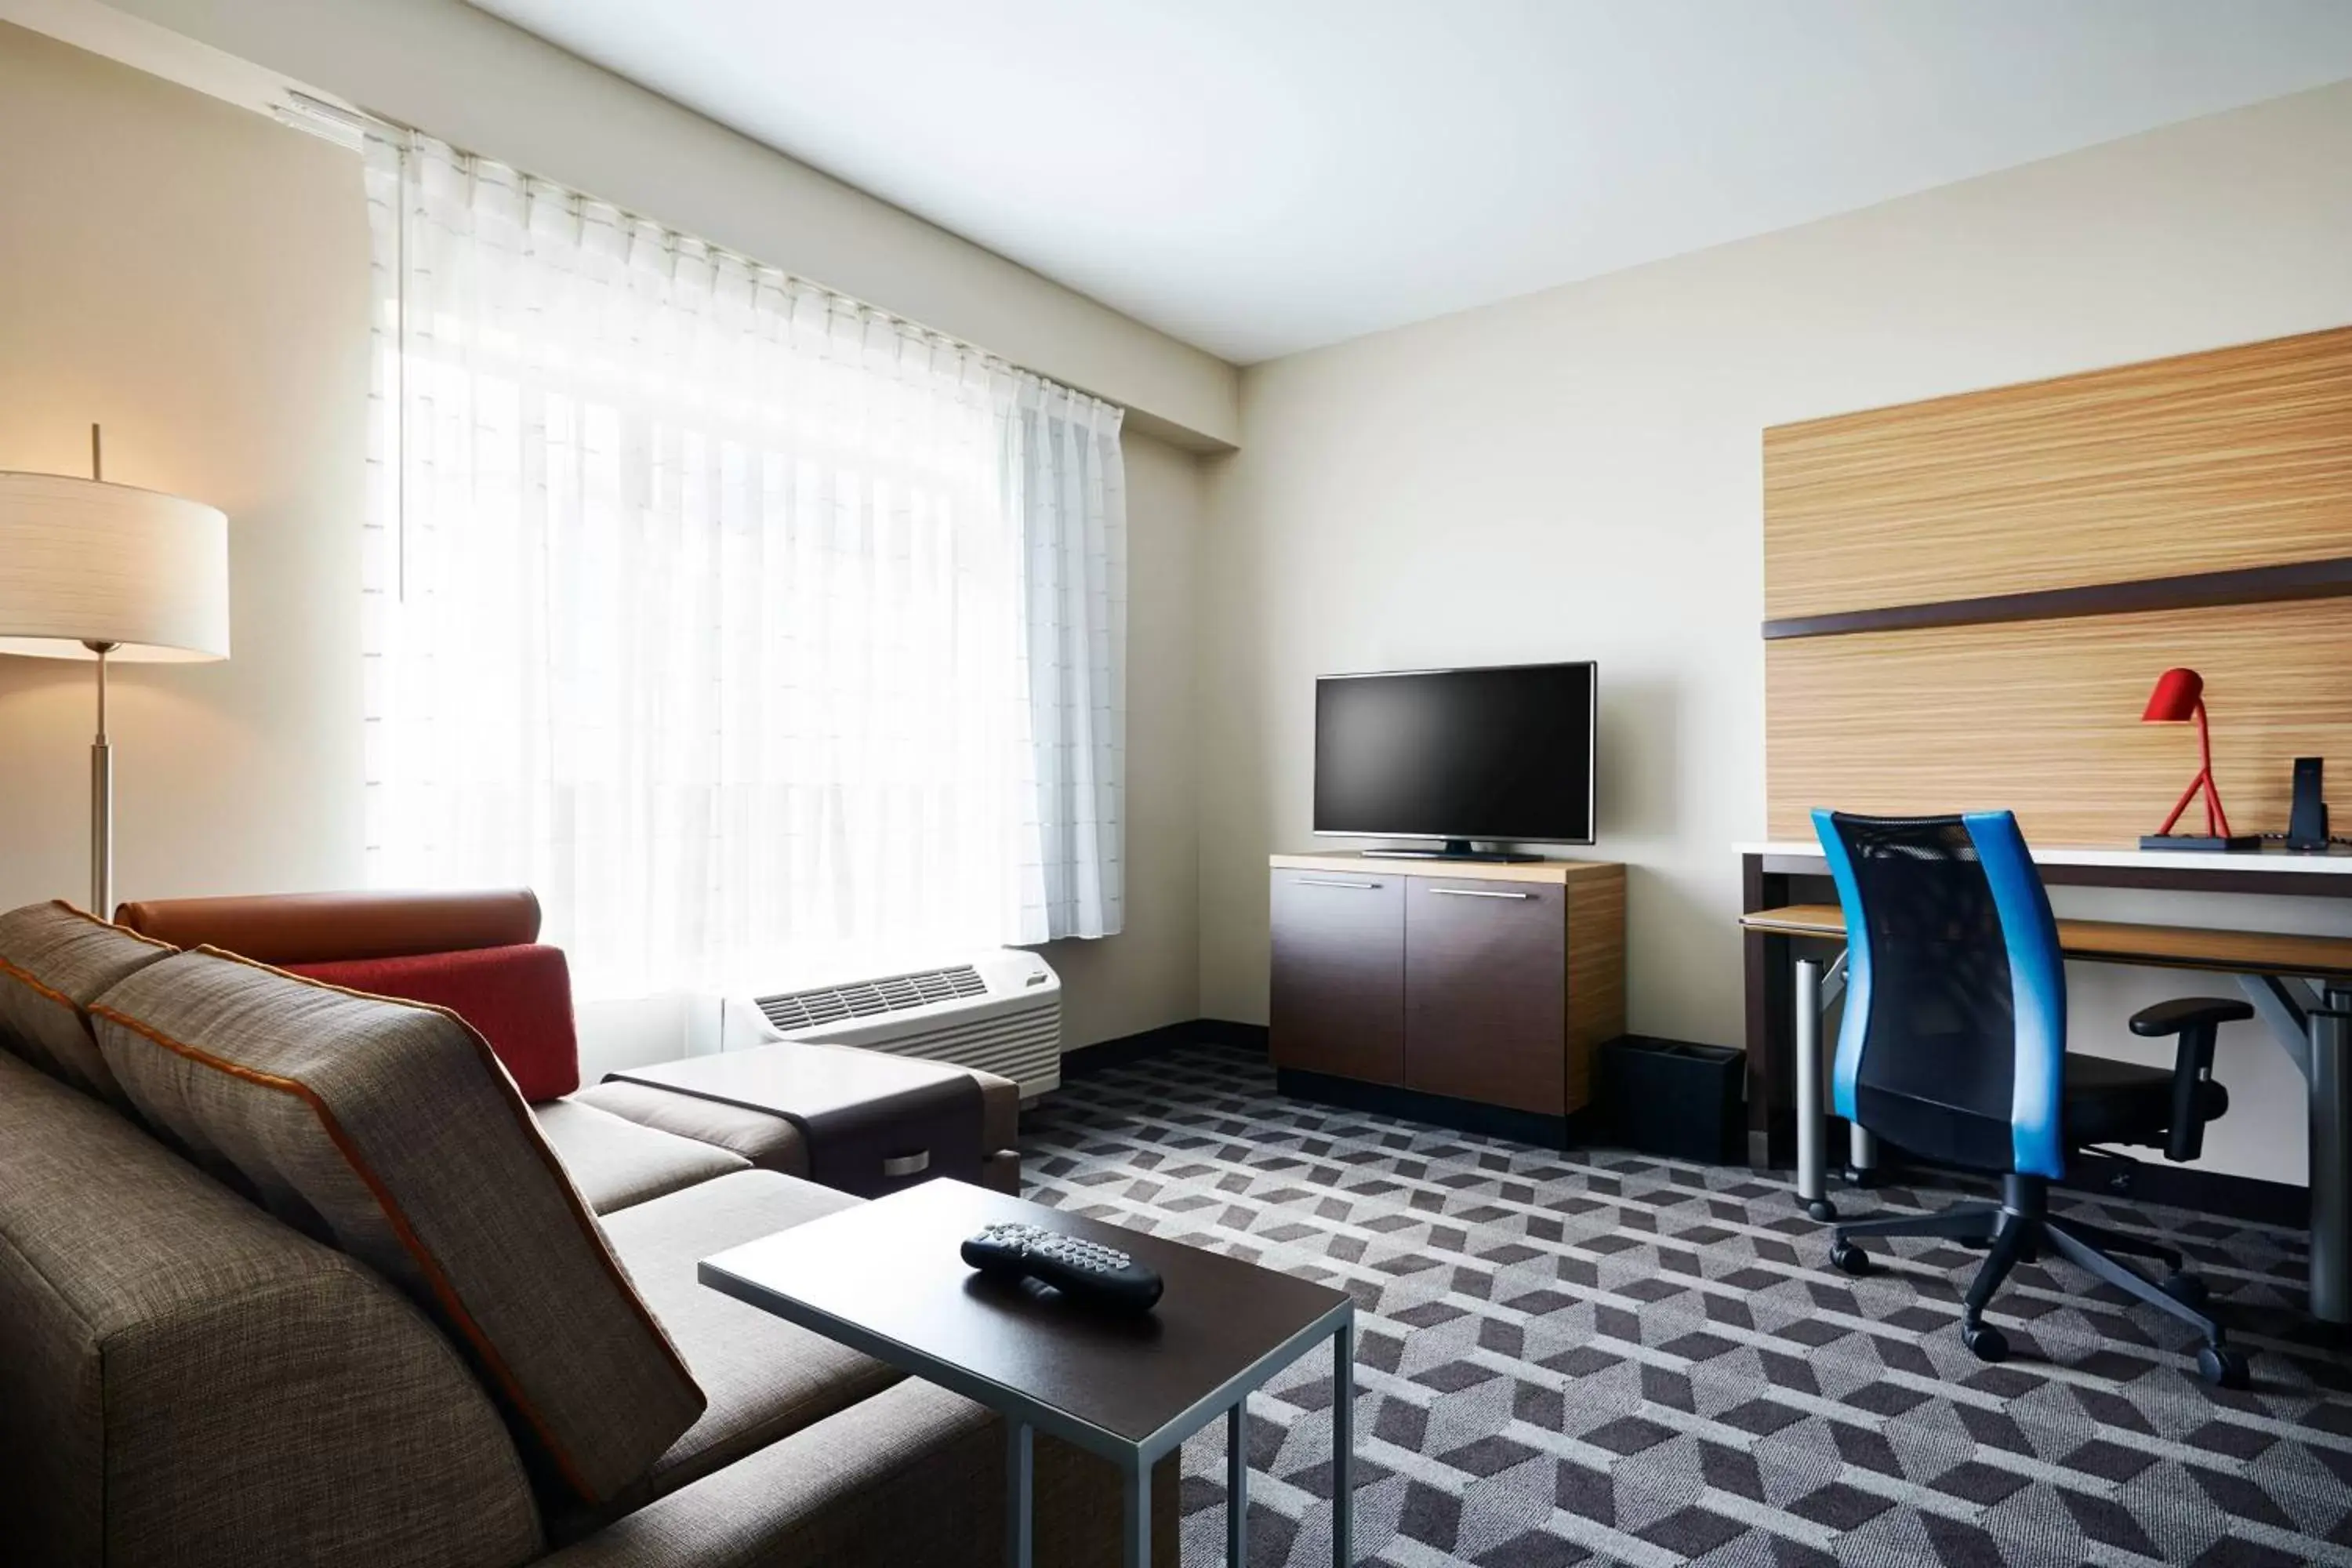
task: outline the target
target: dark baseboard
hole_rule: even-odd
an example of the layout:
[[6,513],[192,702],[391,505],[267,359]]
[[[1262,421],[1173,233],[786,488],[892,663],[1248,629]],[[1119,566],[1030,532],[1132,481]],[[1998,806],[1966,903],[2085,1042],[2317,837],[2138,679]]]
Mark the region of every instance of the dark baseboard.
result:
[[1539,1147],[1566,1149],[1584,1141],[1583,1117],[1554,1117],[1405,1089],[1283,1068],[1276,1072],[1276,1089],[1286,1096],[1524,1142]]
[[1082,1077],[1117,1068],[1183,1047],[1205,1044],[1244,1049],[1263,1056],[1267,1050],[1267,1032],[1265,1026],[1213,1019],[1194,1019],[1096,1043],[1066,1052],[1061,1058],[1063,1078]]
[[[2301,1229],[2309,1226],[2309,1192],[2304,1186],[2171,1165],[2153,1158],[2127,1166],[2086,1159],[2059,1186],[2064,1190],[2189,1210],[2229,1219]],[[1285,1095],[1555,1148],[1570,1147],[1607,1137],[1609,1131],[1593,1112],[1557,1118],[1292,1069],[1277,1071],[1277,1087]],[[1202,1017],[1079,1047],[1063,1055],[1064,1078],[1086,1077],[1188,1046],[1211,1045],[1267,1055],[1268,1030],[1265,1026]],[[1880,1180],[1898,1179],[1906,1167],[1937,1175],[1955,1174],[1891,1152]],[[1832,1118],[1828,1145],[1834,1151],[1845,1145],[1845,1123]]]
[[[2309,1226],[2309,1193],[2305,1186],[2171,1165],[2152,1150],[2137,1163],[2116,1171],[2095,1156],[2078,1158],[2074,1173],[2055,1184],[2062,1190],[2094,1194],[2122,1202],[2140,1202],[2189,1210],[2228,1219],[2301,1229]],[[1952,1167],[1933,1165],[1890,1148],[1884,1151],[1880,1184],[1910,1168],[1939,1178],[1984,1176]],[[1826,1145],[1831,1152],[1832,1186],[1839,1184],[1850,1132],[1843,1118],[1828,1118]],[[1775,1110],[1773,1142],[1784,1150],[1794,1146],[1794,1118],[1783,1108]],[[1774,1164],[1771,1174],[1793,1181],[1793,1170],[1784,1158]],[[2128,1177],[2124,1188],[2116,1186],[2116,1175]]]
[[[1279,1069],[1276,1075],[1278,1090],[1286,1096],[1556,1148],[1569,1147],[1570,1139],[1586,1134],[1585,1117],[1556,1118],[1386,1086],[1292,1069]],[[1061,1060],[1064,1079],[1082,1078],[1190,1046],[1218,1046],[1263,1057],[1269,1053],[1266,1026],[1202,1017],[1066,1051]]]
[[[2299,1185],[2168,1164],[2158,1158],[2128,1163],[2091,1156],[2078,1160],[2068,1176],[2054,1184],[2060,1190],[2101,1197],[2123,1204],[2139,1203],[2178,1208],[2233,1220],[2301,1229],[2309,1227],[2309,1189]],[[1906,1170],[1932,1176],[1982,1175],[1898,1155],[1884,1161],[1878,1181],[1900,1180]]]
[[[2133,1173],[2126,1195],[2147,1202],[2241,1220],[2307,1230],[2310,1220],[2310,1195],[2307,1187],[2221,1173],[2145,1162]],[[2079,1184],[2082,1190],[2114,1194],[2111,1185],[2087,1179]]]
[[1195,1037],[1207,1043],[1249,1051],[1260,1055],[1270,1055],[1269,1031],[1266,1026],[1243,1023],[1227,1020],[1204,1018],[1195,1021],[1191,1026],[1195,1032]]

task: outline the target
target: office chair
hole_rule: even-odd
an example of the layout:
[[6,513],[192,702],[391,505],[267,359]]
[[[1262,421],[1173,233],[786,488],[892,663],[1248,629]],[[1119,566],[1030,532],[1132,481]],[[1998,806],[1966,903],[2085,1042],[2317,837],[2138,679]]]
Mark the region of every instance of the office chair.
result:
[[[2002,1361],[2008,1342],[1981,1314],[2013,1266],[2050,1252],[2195,1327],[2204,1338],[2198,1371],[2218,1387],[2244,1387],[2248,1364],[2206,1310],[2206,1289],[2175,1250],[2150,1240],[2049,1214],[2047,1185],[2065,1173],[2070,1152],[2106,1142],[2160,1148],[2168,1161],[2194,1160],[2201,1151],[2203,1127],[2227,1110],[2227,1091],[2210,1077],[2218,1027],[2253,1016],[2243,1001],[2187,998],[2149,1006],[2129,1020],[2135,1035],[2179,1039],[2172,1071],[2067,1052],[2064,973],[2052,908],[2012,814],[1997,812],[1921,818],[1874,818],[1816,810],[1813,821],[1844,910],[1848,948],[1845,1010],[1834,1060],[1832,1093],[1836,1112],[1917,1157],[2000,1174],[2000,1202],[1962,1204],[1939,1213],[1842,1224],[1832,1229],[1832,1265],[1856,1277],[1873,1268],[1857,1237],[1937,1237],[1990,1247],[1964,1299],[1962,1340],[1980,1361]],[[2116,1261],[2116,1253],[2155,1258],[2170,1272],[2159,1283]]]

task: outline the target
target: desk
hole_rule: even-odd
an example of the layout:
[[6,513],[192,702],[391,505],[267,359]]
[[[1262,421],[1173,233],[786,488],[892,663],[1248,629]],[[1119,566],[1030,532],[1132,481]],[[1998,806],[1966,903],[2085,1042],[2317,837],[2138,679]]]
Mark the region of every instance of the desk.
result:
[[[2225,973],[2234,976],[2269,1030],[2304,1074],[2310,1105],[2311,1310],[2325,1322],[2352,1323],[2352,939],[2105,921],[2058,921],[2061,948],[2069,959]],[[1834,997],[1843,963],[1843,918],[1835,903],[1797,901],[1797,896],[1835,897],[1817,845],[1741,845],[1748,984],[1751,1160],[1768,1166],[1780,1154],[1779,1110],[1792,1109],[1801,1196],[1821,1198],[1821,1013]],[[2352,856],[2145,854],[2126,849],[2035,849],[2034,858],[2047,884],[2352,898]],[[1800,942],[1839,949],[1832,961],[1799,954]]]

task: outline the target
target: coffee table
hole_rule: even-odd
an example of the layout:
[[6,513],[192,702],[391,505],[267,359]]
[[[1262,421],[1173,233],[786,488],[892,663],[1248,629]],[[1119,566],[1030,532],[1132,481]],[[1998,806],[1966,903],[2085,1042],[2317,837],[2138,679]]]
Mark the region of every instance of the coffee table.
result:
[[[1000,1412],[1008,1429],[1007,1562],[1031,1568],[1033,1432],[1042,1429],[1120,1466],[1125,1481],[1124,1548],[1127,1568],[1150,1568],[1152,1465],[1222,1414],[1227,1418],[1228,1559],[1237,1568],[1246,1562],[1246,1396],[1325,1338],[1334,1342],[1332,1526],[1334,1568],[1352,1568],[1353,1300],[1339,1291],[1178,1242],[1102,1224],[959,1182],[940,1179],[805,1223],[700,1261],[700,1282]],[[1125,1317],[1096,1311],[1039,1286],[984,1279],[961,1263],[959,1244],[987,1224],[1030,1223],[1126,1250],[1163,1277],[1166,1293],[1151,1314]]]

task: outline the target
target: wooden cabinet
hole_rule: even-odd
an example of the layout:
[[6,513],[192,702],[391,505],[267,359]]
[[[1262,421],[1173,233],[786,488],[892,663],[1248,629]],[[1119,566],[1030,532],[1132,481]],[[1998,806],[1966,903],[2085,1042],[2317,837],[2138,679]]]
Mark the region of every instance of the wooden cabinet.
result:
[[1403,1073],[1404,878],[1357,868],[1276,870],[1272,885],[1273,974],[1270,999],[1270,1034],[1282,1042],[1277,1060],[1293,1068],[1373,1082],[1397,1084]]
[[1567,1102],[1565,886],[1483,883],[1454,878],[1414,878],[1406,893],[1405,1088],[1557,1116]]
[[1589,1103],[1593,1050],[1623,1032],[1624,868],[1612,862],[1562,861],[1504,864],[1391,860],[1347,855],[1272,857],[1271,1047],[1277,1068],[1563,1121]]

